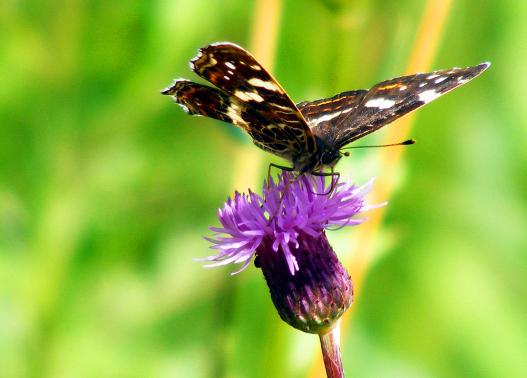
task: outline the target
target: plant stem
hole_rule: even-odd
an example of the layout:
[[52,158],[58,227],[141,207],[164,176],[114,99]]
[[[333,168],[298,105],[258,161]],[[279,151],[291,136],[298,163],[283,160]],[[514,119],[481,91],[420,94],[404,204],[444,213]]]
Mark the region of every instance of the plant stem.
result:
[[319,334],[323,358],[326,371],[327,378],[344,378],[344,372],[341,358],[340,343],[340,319],[331,329],[324,333]]

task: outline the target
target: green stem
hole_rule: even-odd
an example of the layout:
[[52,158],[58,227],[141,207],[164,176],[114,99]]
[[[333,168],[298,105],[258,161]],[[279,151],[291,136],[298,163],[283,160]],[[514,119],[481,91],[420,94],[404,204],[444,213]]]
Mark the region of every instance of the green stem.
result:
[[340,319],[333,327],[326,332],[320,333],[319,335],[323,357],[327,378],[344,378],[344,372],[342,364],[340,348]]

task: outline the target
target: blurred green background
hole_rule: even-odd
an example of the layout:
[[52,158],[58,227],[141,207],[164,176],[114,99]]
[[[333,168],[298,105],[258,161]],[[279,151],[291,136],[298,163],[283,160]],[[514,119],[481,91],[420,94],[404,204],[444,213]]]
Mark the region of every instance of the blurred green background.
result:
[[[7,1],[0,3],[0,377],[305,377],[313,374],[313,358],[319,354],[317,337],[297,332],[280,321],[272,305],[261,273],[252,266],[238,276],[229,276],[236,266],[207,270],[191,259],[211,253],[202,237],[238,178],[245,174],[234,169],[246,153],[257,157],[255,188],[259,188],[271,157],[251,146],[249,139],[228,125],[203,118],[189,118],[171,100],[158,93],[176,77],[196,78],[187,65],[199,47],[215,41],[231,41],[250,48],[255,22],[255,2],[239,0],[219,1]],[[527,111],[525,91],[527,87],[527,2],[516,0],[452,1],[432,68],[473,65],[490,59],[492,67],[476,80],[420,110],[410,136],[419,142],[406,150],[396,193],[391,196],[371,261],[342,342],[345,368],[350,377],[527,377]],[[405,72],[427,1],[410,0],[394,1],[284,1],[280,9],[273,73],[296,101],[327,97],[340,91],[367,87]],[[339,172],[360,182],[388,174],[377,161],[379,150],[361,150],[339,165]],[[360,234],[362,226],[330,235],[340,255],[351,260],[362,251],[345,247]],[[366,138],[362,144],[381,141],[385,130]]]

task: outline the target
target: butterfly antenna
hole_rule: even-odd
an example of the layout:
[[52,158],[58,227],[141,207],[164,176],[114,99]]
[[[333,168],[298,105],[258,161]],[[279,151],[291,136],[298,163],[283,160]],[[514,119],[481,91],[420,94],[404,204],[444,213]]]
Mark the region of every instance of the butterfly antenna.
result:
[[[411,145],[416,143],[416,141],[412,139],[411,139],[401,142],[388,144],[376,145],[369,145],[355,146],[351,146],[343,148],[340,149],[342,150],[347,149],[368,148],[388,147],[395,146],[400,146]],[[349,152],[345,152],[341,154],[345,155],[343,156],[349,156]]]

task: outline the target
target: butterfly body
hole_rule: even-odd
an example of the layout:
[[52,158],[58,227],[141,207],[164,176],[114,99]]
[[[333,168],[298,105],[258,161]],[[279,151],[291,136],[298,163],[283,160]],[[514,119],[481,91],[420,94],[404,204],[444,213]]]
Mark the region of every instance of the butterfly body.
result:
[[191,62],[191,69],[216,87],[212,87],[180,79],[161,92],[170,96],[190,114],[206,116],[233,124],[249,134],[255,145],[290,162],[293,170],[301,173],[322,173],[327,167],[332,168],[344,154],[340,150],[348,144],[386,125],[472,79],[489,67],[490,63],[484,63],[471,67],[450,69],[399,77],[382,82],[367,90],[356,90],[344,92],[329,98],[295,104],[275,79],[244,49],[232,43],[218,43],[203,47]]
[[338,149],[334,149],[329,146],[321,139],[317,136],[315,136],[315,142],[317,147],[315,151],[301,151],[296,155],[292,159],[293,170],[300,173],[321,172],[326,168],[333,168],[343,155]]

